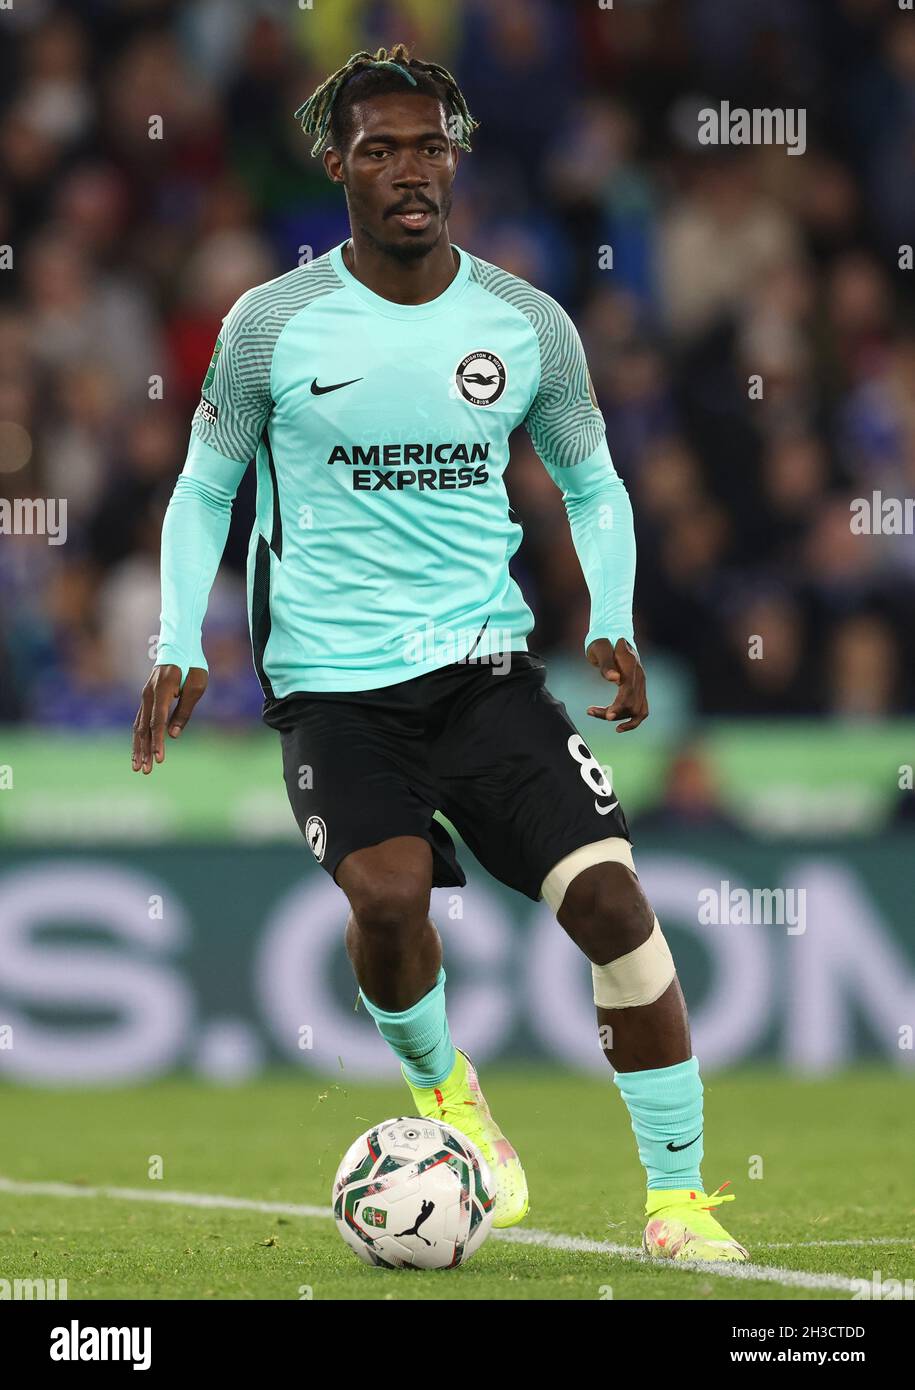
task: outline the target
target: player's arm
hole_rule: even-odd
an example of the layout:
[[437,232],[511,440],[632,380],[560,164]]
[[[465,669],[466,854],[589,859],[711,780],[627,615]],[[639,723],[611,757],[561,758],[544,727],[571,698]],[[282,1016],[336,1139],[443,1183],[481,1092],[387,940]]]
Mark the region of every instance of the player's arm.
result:
[[227,541],[233,500],[259,439],[270,408],[269,363],[259,350],[244,295],[225,318],[204,383],[202,399],[193,418],[188,454],[167,509],[162,531],[160,568],[162,604],[156,663],[143,691],[133,730],[132,769],[147,774],[165,758],[165,732],[177,739],[206,688],[209,674],[200,636],[209,596]]
[[562,494],[574,545],[591,598],[591,621],[583,646],[588,659],[618,690],[610,706],[589,706],[587,713],[598,718],[624,721],[617,726],[619,733],[636,728],[648,715],[644,673],[634,641],[632,613],[636,552],[632,509],[626,489],[613,466],[605,436],[605,425],[594,394],[581,341],[575,327],[559,305],[549,299],[552,332],[541,337],[541,373],[538,389],[525,421],[538,455]]

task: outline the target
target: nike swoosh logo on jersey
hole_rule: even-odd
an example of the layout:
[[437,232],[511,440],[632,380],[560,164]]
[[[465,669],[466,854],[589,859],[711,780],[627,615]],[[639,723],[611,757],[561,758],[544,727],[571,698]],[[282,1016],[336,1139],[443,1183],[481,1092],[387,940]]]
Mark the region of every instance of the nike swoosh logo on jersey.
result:
[[319,386],[315,378],[311,385],[311,393],[315,395],[320,395],[337,390],[354,383],[362,380],[364,378],[357,378],[352,380],[325,386]]
[[617,808],[619,804],[618,800],[614,800],[611,805],[601,805],[599,802],[595,801],[595,809],[599,815],[605,815]]
[[694,1144],[703,1135],[701,1130],[699,1135],[695,1136],[695,1138],[687,1143],[682,1145],[676,1145],[669,1141],[666,1146],[669,1151],[674,1152],[680,1151]]

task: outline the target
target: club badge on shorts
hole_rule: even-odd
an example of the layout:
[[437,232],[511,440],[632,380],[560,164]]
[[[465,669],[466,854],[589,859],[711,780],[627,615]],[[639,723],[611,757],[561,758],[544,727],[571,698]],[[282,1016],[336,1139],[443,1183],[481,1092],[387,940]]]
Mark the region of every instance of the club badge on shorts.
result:
[[326,844],[326,828],[324,820],[318,816],[311,816],[306,823],[305,830],[305,838],[319,863],[323,860]]

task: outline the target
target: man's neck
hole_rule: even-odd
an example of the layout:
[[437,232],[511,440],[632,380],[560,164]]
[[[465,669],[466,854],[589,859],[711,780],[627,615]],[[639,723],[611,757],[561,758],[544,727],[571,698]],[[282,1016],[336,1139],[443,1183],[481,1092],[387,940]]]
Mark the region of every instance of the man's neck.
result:
[[401,305],[420,305],[435,299],[445,291],[458,272],[460,258],[452,249],[446,227],[437,243],[427,255],[412,261],[401,261],[362,239],[358,244],[354,236],[344,245],[342,256],[347,269],[361,282],[379,296]]

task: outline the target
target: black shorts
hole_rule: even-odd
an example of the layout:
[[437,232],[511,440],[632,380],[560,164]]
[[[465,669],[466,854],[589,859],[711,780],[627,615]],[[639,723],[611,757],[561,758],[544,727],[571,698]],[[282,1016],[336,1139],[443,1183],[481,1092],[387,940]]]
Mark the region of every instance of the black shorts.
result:
[[467,882],[450,835],[433,814],[437,810],[451,822],[482,865],[499,881],[538,901],[544,878],[561,859],[579,847],[614,835],[630,840],[627,822],[609,783],[562,704],[545,689],[545,663],[536,653],[516,651],[506,672],[502,657],[454,663],[390,687],[361,692],[301,692],[273,702],[265,709],[264,721],[281,732],[285,783],[295,817],[316,858],[333,877],[345,855],[395,836],[412,835],[428,840],[433,854],[433,887],[462,886]]

